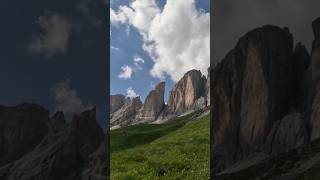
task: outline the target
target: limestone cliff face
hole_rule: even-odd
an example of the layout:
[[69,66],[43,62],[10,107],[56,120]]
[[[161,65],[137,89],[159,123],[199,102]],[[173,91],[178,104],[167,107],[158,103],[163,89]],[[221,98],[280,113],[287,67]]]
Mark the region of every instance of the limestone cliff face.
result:
[[112,114],[118,110],[124,105],[125,101],[125,96],[120,94],[116,94],[118,95],[110,95],[110,114]]
[[205,92],[206,78],[202,75],[200,71],[196,70],[192,70],[188,72],[176,83],[176,84],[172,91],[171,90],[168,102],[168,110],[174,113],[180,114],[189,110],[192,110],[193,106],[197,99],[203,96],[205,96]]
[[118,110],[112,114],[110,123],[112,128],[112,126],[114,126],[118,125],[122,126],[126,126],[133,123],[135,120],[138,113],[142,106],[142,103],[139,96],[134,98],[126,98],[124,105]]
[[146,121],[152,121],[156,119],[163,110],[165,106],[164,99],[165,86],[165,82],[160,82],[155,88],[155,89],[150,92],[146,98],[142,108],[138,116],[139,120]]
[[266,26],[251,31],[241,38],[236,46],[215,68],[211,77],[214,80],[211,88],[213,94],[212,115],[213,116],[214,150],[216,155],[214,159],[217,169],[222,169],[250,153],[261,150],[272,127],[275,121],[280,120],[287,113],[289,104],[288,100],[289,98],[288,91],[290,86],[289,81],[289,69],[293,46],[293,38],[287,28],[282,29],[272,26]]

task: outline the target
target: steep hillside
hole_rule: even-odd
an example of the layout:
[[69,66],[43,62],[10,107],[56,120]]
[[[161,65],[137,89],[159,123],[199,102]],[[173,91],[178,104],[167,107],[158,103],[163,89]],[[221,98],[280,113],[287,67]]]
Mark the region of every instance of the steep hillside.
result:
[[140,124],[131,126],[124,128],[111,131],[111,179],[185,179],[209,179],[210,141],[210,119],[209,115],[201,116],[199,111],[186,116],[181,117],[164,124]]

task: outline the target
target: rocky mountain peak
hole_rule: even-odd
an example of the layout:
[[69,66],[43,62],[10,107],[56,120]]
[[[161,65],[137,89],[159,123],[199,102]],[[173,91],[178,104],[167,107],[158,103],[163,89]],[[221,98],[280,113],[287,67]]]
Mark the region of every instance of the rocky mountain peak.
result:
[[122,107],[113,113],[111,117],[111,122],[110,120],[111,127],[116,125],[125,126],[134,122],[137,115],[139,111],[143,105],[141,101],[139,95],[138,97],[130,98],[129,97],[125,98],[125,102]]
[[170,94],[168,102],[168,108],[171,112],[179,114],[187,111],[192,109],[194,104],[199,97],[205,96],[205,92],[206,78],[202,75],[200,70],[190,70],[177,82]]
[[110,114],[111,114],[117,111],[118,110],[124,105],[125,101],[125,96],[120,94],[115,94],[117,95],[110,95]]
[[2,106],[0,113],[0,166],[15,160],[19,158],[34,148],[40,142],[47,132],[47,128],[46,123],[48,120],[49,111],[38,105],[29,103],[23,103],[16,106],[7,107]]
[[267,25],[253,30],[249,32],[241,38],[235,48],[229,52],[225,58],[216,66],[211,75],[212,81],[211,88],[213,97],[212,106],[212,114],[215,118],[213,119],[214,145],[215,162],[217,169],[222,168],[251,153],[262,149],[271,128],[275,121],[282,119],[289,109],[288,92],[290,86],[289,79],[289,69],[293,52],[293,39],[292,35],[287,28],[281,28],[274,26]]
[[141,121],[151,121],[155,120],[162,111],[165,105],[164,101],[165,83],[166,82],[161,82],[157,85],[156,85],[155,89],[150,92],[146,98],[142,108],[139,113],[138,118]]

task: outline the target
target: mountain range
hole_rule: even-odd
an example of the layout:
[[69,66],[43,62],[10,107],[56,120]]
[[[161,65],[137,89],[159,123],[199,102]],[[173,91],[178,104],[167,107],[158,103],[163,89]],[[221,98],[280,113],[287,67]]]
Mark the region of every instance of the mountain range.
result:
[[164,102],[165,82],[161,82],[155,86],[155,87],[147,96],[143,104],[139,97],[130,98],[120,94],[114,95],[110,95],[110,114],[111,118],[110,123],[112,129],[126,126],[139,123],[162,123],[180,115],[202,109],[210,105],[210,73],[207,78],[198,70],[190,70],[177,82],[171,91],[167,103]]
[[58,112],[51,116],[49,115],[49,111],[38,105],[29,103],[25,103],[10,107],[0,106],[0,180],[54,180],[58,179],[65,180],[80,179],[84,180],[101,179],[107,179],[106,173],[107,166],[106,143],[104,143],[105,135],[102,129],[96,122],[96,110],[92,109],[74,116],[71,122],[67,124],[63,112]]
[[212,70],[212,84],[211,88],[212,94],[212,135],[211,139],[213,147],[211,153],[212,167],[212,175],[219,179],[299,179],[307,177],[314,180],[320,177],[318,173],[320,162],[318,157],[320,152],[317,145],[320,134],[320,26],[320,17],[312,22],[314,37],[311,54],[301,42],[294,45],[294,38],[288,28],[280,28],[276,26],[267,25],[253,30],[241,37],[236,45]]

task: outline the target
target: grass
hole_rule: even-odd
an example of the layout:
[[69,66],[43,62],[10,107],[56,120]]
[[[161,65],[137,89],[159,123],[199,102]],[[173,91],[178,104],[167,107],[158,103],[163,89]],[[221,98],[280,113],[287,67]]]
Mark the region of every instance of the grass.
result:
[[169,123],[157,125],[153,124],[141,124],[128,127],[111,131],[111,179],[120,180],[150,179],[154,180],[159,179],[179,179],[183,180],[190,179],[209,179],[210,141],[210,126],[209,115],[198,119],[191,115],[179,118]]

